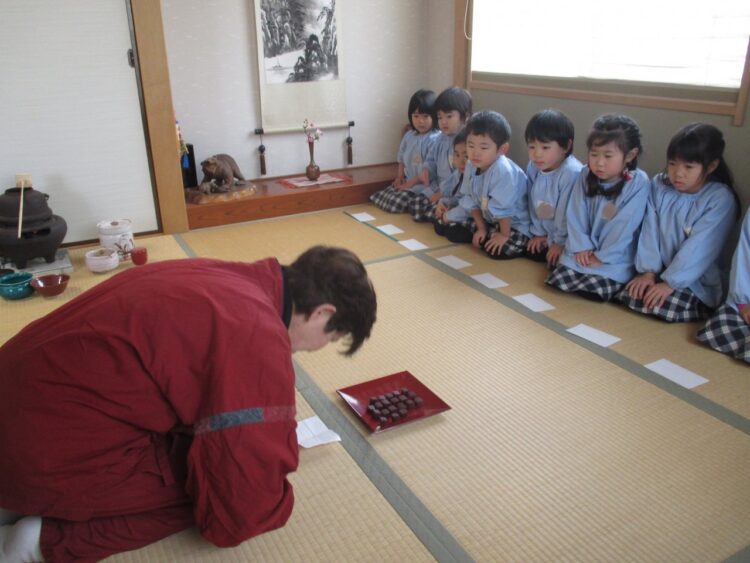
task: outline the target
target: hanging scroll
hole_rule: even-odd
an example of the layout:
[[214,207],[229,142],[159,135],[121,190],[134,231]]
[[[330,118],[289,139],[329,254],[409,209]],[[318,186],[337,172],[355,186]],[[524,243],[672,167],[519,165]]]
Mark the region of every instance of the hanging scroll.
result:
[[344,127],[348,124],[345,103],[345,85],[342,74],[339,15],[336,9],[336,0],[255,0],[256,29],[262,127],[265,133],[298,130],[305,119],[311,119],[319,128]]

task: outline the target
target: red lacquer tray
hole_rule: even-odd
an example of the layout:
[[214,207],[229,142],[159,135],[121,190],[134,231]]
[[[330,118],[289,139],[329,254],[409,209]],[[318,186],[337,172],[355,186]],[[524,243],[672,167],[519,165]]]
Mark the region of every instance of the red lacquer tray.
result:
[[[403,371],[355,385],[335,390],[352,409],[367,427],[374,433],[381,432],[387,430],[449,410],[451,407],[441,399],[408,371]],[[424,400],[422,405],[409,411],[407,415],[397,422],[390,422],[383,425],[367,412],[367,408],[371,397],[382,395],[403,388],[408,388]]]

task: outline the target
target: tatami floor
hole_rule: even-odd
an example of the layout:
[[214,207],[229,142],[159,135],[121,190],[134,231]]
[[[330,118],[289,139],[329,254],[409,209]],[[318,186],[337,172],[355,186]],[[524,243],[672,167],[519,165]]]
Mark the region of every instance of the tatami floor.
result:
[[[426,561],[714,562],[750,560],[750,367],[694,343],[697,324],[670,325],[608,304],[596,304],[544,286],[545,266],[521,259],[504,262],[491,261],[469,246],[451,244],[424,225],[365,206],[141,239],[152,261],[193,256],[250,261],[272,255],[285,264],[314,243],[347,246],[365,261],[379,297],[378,319],[371,338],[354,358],[345,358],[334,349],[296,356],[299,420],[315,414],[342,436],[342,442],[301,451],[299,470],[291,476],[298,501],[286,527],[227,550],[214,549],[191,529],[143,549],[111,558],[113,562],[211,561],[220,562],[360,561],[365,562]],[[450,411],[383,434],[369,435],[334,390],[407,369],[453,407]],[[83,263],[84,248],[70,251],[76,268],[67,291],[62,296],[0,303],[0,343],[27,324],[113,274],[89,274]],[[645,366],[664,359],[708,380],[690,389]],[[567,331],[580,323],[620,339],[604,347]],[[536,313],[513,298],[531,293],[554,308]],[[487,273],[507,284],[492,290],[472,277]],[[392,224],[404,232],[388,236],[375,227]],[[425,248],[411,251],[399,242],[414,239]],[[375,219],[361,223],[353,215],[365,212]],[[464,260],[454,268],[439,259]]]

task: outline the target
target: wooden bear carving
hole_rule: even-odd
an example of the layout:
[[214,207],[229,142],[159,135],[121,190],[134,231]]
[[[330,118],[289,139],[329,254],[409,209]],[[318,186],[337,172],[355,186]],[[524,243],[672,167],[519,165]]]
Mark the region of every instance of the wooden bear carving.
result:
[[210,192],[228,192],[235,184],[235,177],[239,182],[244,183],[245,179],[240,171],[236,162],[230,155],[224,154],[217,154],[201,162],[201,166],[204,176],[199,187],[200,191],[207,194]]

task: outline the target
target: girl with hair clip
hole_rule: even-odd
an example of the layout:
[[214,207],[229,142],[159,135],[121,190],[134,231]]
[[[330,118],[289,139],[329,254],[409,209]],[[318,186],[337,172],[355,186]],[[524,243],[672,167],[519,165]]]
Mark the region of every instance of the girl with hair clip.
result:
[[642,223],[650,190],[648,175],[637,167],[637,158],[642,150],[640,130],[634,120],[626,116],[609,114],[596,119],[587,140],[588,154],[588,166],[584,167],[572,192],[566,214],[568,236],[565,250],[560,258],[558,267],[546,278],[546,283],[566,292],[575,292],[586,298],[598,301],[610,301],[634,275],[634,261],[638,231]]
[[401,141],[398,153],[398,170],[397,175],[392,185],[371,195],[369,200],[385,211],[393,213],[403,213],[407,211],[412,201],[427,188],[429,181],[422,173],[425,161],[437,136],[436,121],[434,115],[435,93],[431,90],[420,89],[412,95],[408,107],[408,114],[411,130],[405,133]]
[[695,335],[698,341],[708,345],[717,351],[728,354],[750,364],[750,212],[745,214],[739,241],[733,258],[727,300],[715,313],[701,330]]
[[653,315],[670,322],[688,322],[706,319],[722,300],[722,274],[720,258],[739,212],[738,198],[734,190],[731,172],[723,158],[725,143],[721,131],[711,124],[693,123],[682,128],[671,140],[667,149],[667,170],[653,177],[651,192],[637,248],[635,267],[639,274],[629,281],[617,299],[637,312]]

